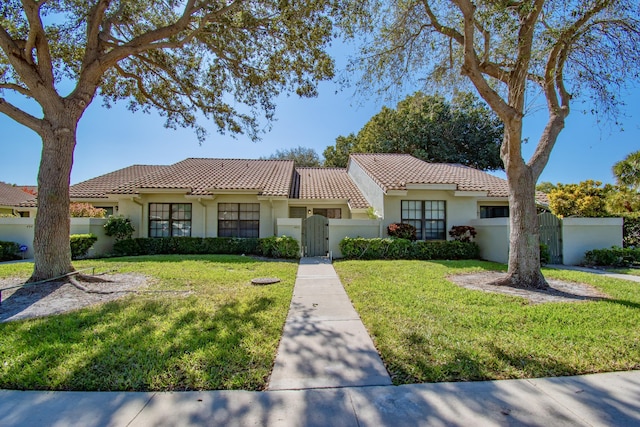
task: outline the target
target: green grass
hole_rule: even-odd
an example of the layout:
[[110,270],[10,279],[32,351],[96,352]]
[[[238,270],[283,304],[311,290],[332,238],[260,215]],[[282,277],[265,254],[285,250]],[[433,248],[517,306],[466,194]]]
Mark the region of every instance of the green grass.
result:
[[627,274],[636,276],[640,276],[640,269],[638,268],[613,268],[611,269],[607,269],[608,272],[623,274]]
[[[264,388],[273,363],[292,294],[298,264],[291,262],[264,262],[249,257],[231,256],[156,256],[75,262],[76,269],[95,265],[99,271],[115,268],[120,272],[142,273],[155,279],[149,289],[159,291],[174,290],[191,292],[178,294],[162,292],[131,295],[120,300],[62,315],[0,324],[0,388],[15,389],[78,390],[186,390],[231,389],[259,390]],[[0,264],[0,277],[17,276],[28,277],[32,264]],[[266,286],[249,285],[252,277],[281,277],[282,283]]]
[[640,286],[636,283],[577,272],[544,270],[545,276],[571,281],[589,283],[611,296],[610,300],[570,303],[529,304],[525,299],[460,288],[446,279],[447,275],[474,271],[505,269],[500,265],[477,261],[444,262],[397,261],[342,261],[334,264],[353,303],[374,340],[395,384],[440,381],[462,381],[570,375],[608,371],[640,369]]

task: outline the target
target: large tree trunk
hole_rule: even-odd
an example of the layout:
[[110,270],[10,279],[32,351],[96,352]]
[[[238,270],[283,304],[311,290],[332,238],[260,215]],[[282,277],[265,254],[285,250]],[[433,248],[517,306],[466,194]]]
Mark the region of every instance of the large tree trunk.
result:
[[38,178],[38,208],[36,216],[34,235],[34,271],[29,281],[38,281],[60,276],[68,273],[74,270],[71,263],[70,238],[69,192],[70,176],[76,139],[76,128],[77,120],[67,117],[63,112],[59,112],[53,120],[45,117],[45,120],[52,125],[41,134],[43,147]]
[[523,162],[521,170],[514,174],[508,175],[510,214],[510,237],[508,274],[501,284],[511,286],[541,289],[547,289],[548,285],[540,269],[539,226],[535,198],[535,181],[529,168]]

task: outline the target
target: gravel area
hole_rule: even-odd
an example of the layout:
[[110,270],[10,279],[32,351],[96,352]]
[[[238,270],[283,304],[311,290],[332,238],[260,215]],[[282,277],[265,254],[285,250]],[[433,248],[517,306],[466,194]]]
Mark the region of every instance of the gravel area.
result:
[[471,289],[516,296],[528,299],[533,304],[556,302],[575,302],[605,299],[610,297],[587,284],[550,279],[546,279],[550,287],[546,290],[524,289],[505,286],[492,285],[491,283],[496,280],[505,277],[506,273],[488,271],[484,272],[449,276],[448,279],[459,286]]
[[[2,291],[2,301],[0,305],[0,322],[53,315],[62,313],[118,299],[144,289],[149,285],[150,278],[140,274],[107,274],[98,276],[84,276],[79,278],[78,282],[88,290],[102,293],[85,292],[69,283],[61,282],[50,282]],[[10,278],[0,279],[0,289],[22,284],[26,278]]]

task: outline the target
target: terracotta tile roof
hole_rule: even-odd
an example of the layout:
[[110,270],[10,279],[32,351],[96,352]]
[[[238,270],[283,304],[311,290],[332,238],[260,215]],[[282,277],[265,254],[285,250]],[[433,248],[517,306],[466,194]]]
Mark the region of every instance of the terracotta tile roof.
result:
[[210,195],[217,190],[255,190],[259,194],[265,196],[287,196],[291,186],[295,163],[291,160],[273,160],[190,158],[161,169],[119,186],[108,193],[117,194],[133,194],[145,189],[177,189],[186,190],[189,195]]
[[126,184],[149,174],[159,171],[169,166],[151,165],[133,165],[104,175],[81,182],[70,187],[70,195],[71,199],[84,199],[107,198],[107,194],[113,189]]
[[30,202],[35,199],[34,195],[22,190],[22,187],[16,186],[11,185],[0,181],[0,206],[10,206],[17,207]]
[[356,185],[349,176],[346,169],[340,168],[296,168],[296,174],[294,177],[294,183],[290,197],[298,199],[346,199],[351,207],[355,209],[365,209],[369,207],[369,204]]
[[[458,191],[486,191],[489,197],[508,197],[508,184],[506,180],[489,174],[483,171],[457,164],[429,163],[416,158],[408,154],[352,154],[349,159],[358,163],[362,168],[385,192],[389,190],[405,190],[408,184],[455,184]],[[539,203],[548,204],[548,198],[544,193],[536,192],[536,199]]]

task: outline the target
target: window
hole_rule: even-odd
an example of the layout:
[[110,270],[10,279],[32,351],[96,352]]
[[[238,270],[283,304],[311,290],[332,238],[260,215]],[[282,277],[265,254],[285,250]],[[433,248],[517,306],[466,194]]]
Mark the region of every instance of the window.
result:
[[445,201],[401,201],[401,222],[410,224],[416,227],[416,237],[420,240],[446,240],[446,205]]
[[191,235],[192,204],[149,203],[149,237],[188,237]]
[[509,217],[509,206],[480,206],[480,218],[500,218]]
[[327,218],[337,219],[341,219],[341,208],[314,208],[313,210],[313,214],[316,215],[321,215]]
[[218,203],[218,237],[241,237],[246,238],[255,237],[259,237],[259,229],[260,207],[260,203]]

